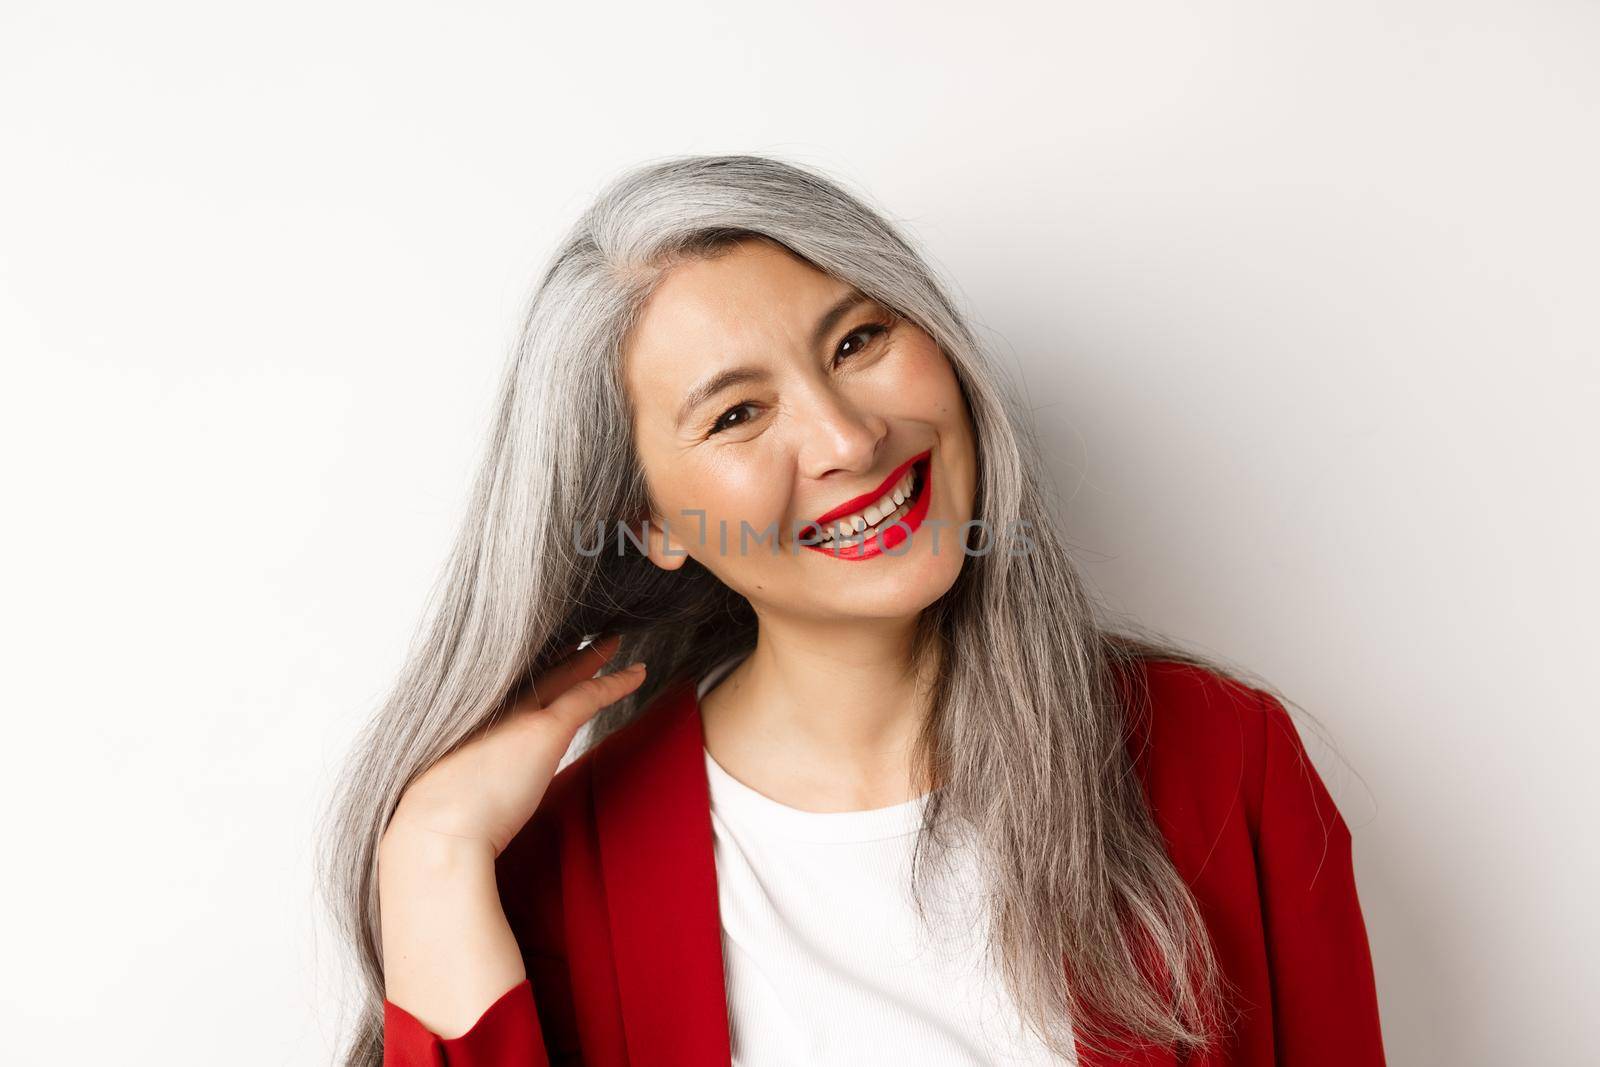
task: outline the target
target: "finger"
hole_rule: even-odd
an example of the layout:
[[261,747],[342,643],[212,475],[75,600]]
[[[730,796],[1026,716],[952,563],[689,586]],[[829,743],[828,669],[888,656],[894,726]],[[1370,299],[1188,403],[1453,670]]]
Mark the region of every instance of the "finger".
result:
[[638,662],[623,669],[605,675],[576,682],[543,710],[568,729],[575,731],[603,708],[620,700],[636,689],[646,676],[645,664]]
[[537,706],[546,707],[575,683],[593,677],[614,655],[621,641],[621,634],[608,634],[559,662],[535,678],[529,692]]

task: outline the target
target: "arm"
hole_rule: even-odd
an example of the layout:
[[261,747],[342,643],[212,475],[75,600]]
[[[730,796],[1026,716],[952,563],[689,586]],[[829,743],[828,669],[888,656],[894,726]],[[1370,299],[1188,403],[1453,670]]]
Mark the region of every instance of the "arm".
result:
[[1272,984],[1272,1006],[1278,1062],[1303,1067],[1380,1067],[1384,1064],[1374,974],[1352,866],[1350,832],[1310,760],[1295,727],[1280,702],[1261,692],[1266,733],[1256,845],[1258,873]]
[[386,1067],[473,1067],[511,1064],[546,1067],[549,1063],[521,953],[501,906],[495,883],[493,847],[485,843],[423,832],[386,834],[380,847],[379,888],[385,968],[384,1043]]
[[384,979],[384,1064],[395,1067],[549,1067],[550,1055],[544,1042],[522,952],[498,893],[496,862],[529,823],[579,727],[603,707],[623,697],[644,679],[642,665],[593,677],[618,646],[613,635],[576,652],[545,673],[484,730],[427,768],[405,789],[379,844],[377,873]]

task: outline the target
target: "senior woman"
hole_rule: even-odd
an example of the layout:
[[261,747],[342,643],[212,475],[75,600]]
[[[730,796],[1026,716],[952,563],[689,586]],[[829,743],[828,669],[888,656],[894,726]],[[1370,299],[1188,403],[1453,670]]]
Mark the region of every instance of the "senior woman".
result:
[[368,997],[348,1063],[487,1065],[800,1064],[1382,1064],[1371,960],[1352,874],[1349,835],[1277,694],[1139,627],[1108,624],[1066,551],[1026,410],[915,247],[862,198],[810,169],[760,156],[707,156],[652,162],[614,181],[576,223],[536,288],[507,374],[474,496],[427,628],[344,777],[328,858],[343,927],[363,961]]

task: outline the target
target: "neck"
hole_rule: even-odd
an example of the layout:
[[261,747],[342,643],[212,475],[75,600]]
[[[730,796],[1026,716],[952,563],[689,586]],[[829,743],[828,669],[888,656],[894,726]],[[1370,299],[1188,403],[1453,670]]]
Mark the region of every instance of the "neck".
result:
[[913,671],[912,652],[915,619],[868,620],[841,624],[762,619],[755,651],[711,690],[700,704],[709,754],[730,774],[780,803],[811,812],[864,810],[901,803],[927,792],[927,783],[912,781],[911,754],[930,707],[929,688],[937,664],[929,663],[919,675]]

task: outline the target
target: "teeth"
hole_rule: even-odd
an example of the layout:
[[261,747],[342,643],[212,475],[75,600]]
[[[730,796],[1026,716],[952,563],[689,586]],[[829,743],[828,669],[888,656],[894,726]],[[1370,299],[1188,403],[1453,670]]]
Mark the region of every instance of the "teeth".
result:
[[881,499],[860,512],[831,521],[824,526],[821,540],[813,542],[820,545],[831,543],[835,538],[836,532],[841,532],[848,538],[878,524],[890,516],[910,499],[912,487],[915,483],[915,469],[910,469]]

